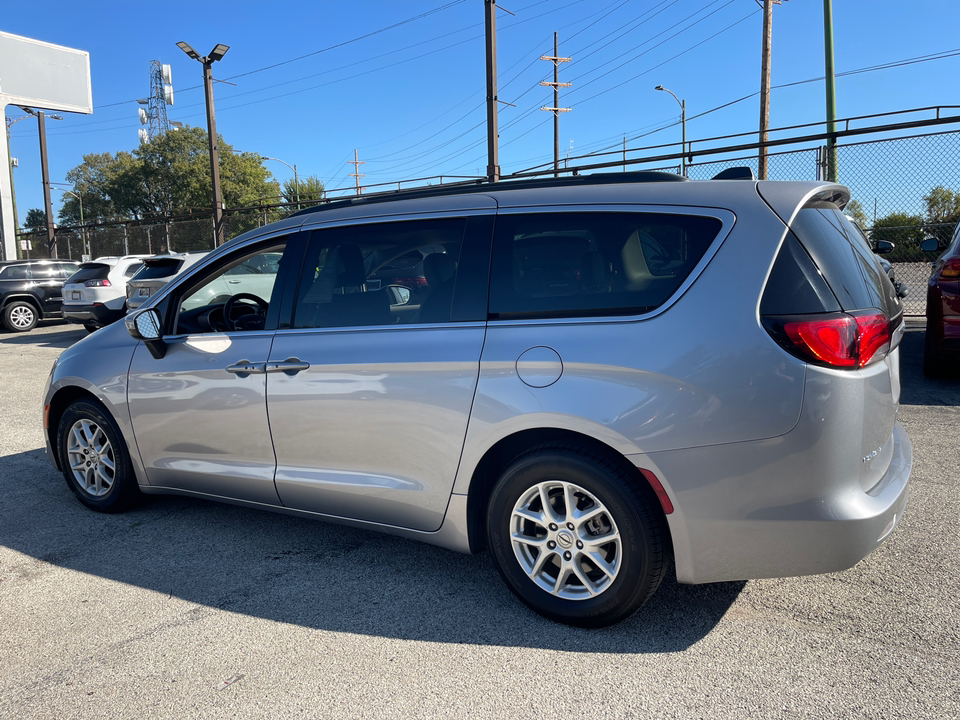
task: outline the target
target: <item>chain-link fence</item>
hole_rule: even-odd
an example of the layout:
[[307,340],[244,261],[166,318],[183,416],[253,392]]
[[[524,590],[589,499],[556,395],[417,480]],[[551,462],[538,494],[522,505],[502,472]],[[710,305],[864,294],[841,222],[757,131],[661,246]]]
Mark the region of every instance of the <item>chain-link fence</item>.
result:
[[[847,210],[866,231],[871,241],[885,240],[894,243],[895,249],[885,257],[893,263],[897,278],[910,289],[904,304],[908,315],[924,315],[926,282],[934,255],[920,250],[922,239],[933,236],[945,243],[952,235],[960,208],[960,132],[953,131],[837,144],[836,163],[839,181],[850,188],[852,200]],[[56,232],[58,257],[98,256],[211,250],[215,247],[214,224],[210,214],[144,221],[61,229]],[[768,152],[767,177],[772,180],[815,181],[825,176],[826,147],[806,147],[802,149]],[[288,215],[298,208],[265,202],[259,206],[227,210],[223,220],[225,240]],[[697,154],[684,170],[690,179],[708,179],[729,168],[747,166],[757,175],[758,164],[757,149],[751,148],[717,160],[697,161]],[[50,257],[45,233],[22,233],[19,239],[29,241],[33,249],[21,250],[21,256]],[[658,163],[646,163],[647,168],[680,173],[683,167],[664,162],[662,154]],[[633,151],[629,164],[632,169],[644,164],[641,150]],[[698,157],[710,157],[703,150]]]
[[[935,237],[945,244],[951,237],[956,226],[956,204],[960,199],[960,132],[938,133],[836,145],[838,181],[850,188],[852,201],[846,211],[857,219],[873,242],[884,240],[894,243],[895,249],[884,257],[893,264],[897,279],[910,289],[904,302],[906,315],[924,315],[925,309],[926,283],[935,254],[922,252],[920,244],[927,237]],[[817,180],[822,178],[826,147],[768,154],[768,178],[772,180]],[[709,179],[729,167],[747,166],[756,174],[758,160],[755,154],[689,165],[686,172],[691,179]],[[936,206],[938,188],[942,190],[938,199],[946,198],[948,207]],[[949,208],[951,194],[957,198]]]

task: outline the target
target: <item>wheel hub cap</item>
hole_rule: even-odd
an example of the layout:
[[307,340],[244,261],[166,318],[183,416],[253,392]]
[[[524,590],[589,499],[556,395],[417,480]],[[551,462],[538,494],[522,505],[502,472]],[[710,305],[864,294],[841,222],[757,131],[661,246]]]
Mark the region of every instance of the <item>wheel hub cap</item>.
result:
[[88,419],[82,419],[75,422],[68,432],[65,445],[67,460],[75,481],[81,489],[92,496],[99,497],[107,494],[114,485],[116,466],[114,450],[104,431],[97,423]]
[[598,498],[579,486],[561,481],[546,481],[529,488],[516,502],[510,520],[511,542],[516,559],[531,581],[550,594],[569,600],[586,600],[605,592],[617,578],[622,562],[622,545],[618,529],[611,514]]

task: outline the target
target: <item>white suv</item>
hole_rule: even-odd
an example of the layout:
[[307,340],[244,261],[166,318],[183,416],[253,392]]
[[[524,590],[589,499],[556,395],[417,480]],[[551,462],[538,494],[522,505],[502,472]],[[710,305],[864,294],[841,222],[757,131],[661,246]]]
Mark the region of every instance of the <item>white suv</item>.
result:
[[108,325],[123,316],[125,312],[126,284],[142,266],[143,259],[150,255],[129,255],[125,256],[106,256],[81,264],[79,270],[69,278],[63,289],[63,310],[64,318],[71,322],[82,324],[89,331]]

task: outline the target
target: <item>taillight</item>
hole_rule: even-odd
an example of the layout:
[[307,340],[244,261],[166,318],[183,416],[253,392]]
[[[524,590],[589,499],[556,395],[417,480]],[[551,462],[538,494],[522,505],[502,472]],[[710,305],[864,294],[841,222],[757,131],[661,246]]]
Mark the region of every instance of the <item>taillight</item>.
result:
[[110,287],[111,285],[110,281],[106,278],[102,279],[93,279],[85,281],[84,284],[85,287]]
[[960,258],[954,258],[947,261],[939,273],[942,278],[952,279],[960,277]]
[[849,314],[845,313],[834,313],[810,316],[768,317],[764,318],[764,324],[770,334],[789,352],[813,364],[842,369],[857,369],[882,359],[889,353],[894,329],[893,324],[883,313],[869,311]]
[[428,282],[424,276],[418,276],[416,277],[403,277],[393,278],[391,282],[393,284],[409,287],[426,286]]

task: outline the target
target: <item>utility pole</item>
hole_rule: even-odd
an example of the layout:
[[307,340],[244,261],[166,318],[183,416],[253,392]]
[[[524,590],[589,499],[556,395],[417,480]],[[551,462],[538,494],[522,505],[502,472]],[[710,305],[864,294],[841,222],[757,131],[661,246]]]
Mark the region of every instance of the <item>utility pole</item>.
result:
[[559,113],[568,112],[572,109],[559,107],[559,87],[571,87],[571,83],[560,83],[558,79],[558,71],[560,62],[569,62],[573,59],[569,57],[559,57],[558,44],[558,33],[554,32],[554,56],[542,55],[540,59],[554,62],[554,82],[541,81],[540,86],[552,86],[554,90],[554,100],[553,107],[541,107],[541,111],[551,111],[554,115],[554,176],[559,177]]
[[360,178],[365,176],[365,174],[359,174],[359,165],[365,164],[365,161],[359,161],[357,148],[355,151],[355,160],[348,164],[354,164],[355,168],[355,172],[350,174],[350,176],[355,177],[356,185],[356,191],[357,195],[362,195],[362,189],[360,185]]
[[833,35],[832,0],[824,0],[824,38],[825,60],[826,110],[827,130],[829,134],[827,141],[827,180],[831,182],[837,182],[836,135],[836,110]]
[[496,0],[485,0],[486,75],[487,97],[487,135],[488,155],[487,178],[488,182],[498,182],[500,178],[500,169],[498,155],[498,112],[496,52]]
[[42,179],[46,218],[47,233],[49,250],[51,258],[57,258],[58,256],[55,240],[55,234],[51,201],[46,138],[44,115],[43,111],[37,111],[36,115],[38,119],[41,159]]
[[763,0],[763,26],[762,49],[760,107],[759,139],[760,143],[758,158],[758,179],[763,180],[768,179],[767,149],[764,144],[768,139],[770,112],[771,70],[772,58],[772,37],[773,5],[781,4],[781,0]]

